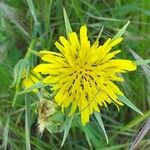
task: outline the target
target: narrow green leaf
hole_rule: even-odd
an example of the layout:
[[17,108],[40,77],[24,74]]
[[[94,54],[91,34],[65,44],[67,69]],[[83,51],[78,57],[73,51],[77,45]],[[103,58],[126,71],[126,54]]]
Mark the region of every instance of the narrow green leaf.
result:
[[30,141],[30,133],[31,119],[31,103],[30,99],[27,99],[27,94],[25,94],[25,138],[26,148],[27,150],[31,150]]
[[36,51],[29,48],[28,50],[33,54],[36,56],[40,57],[39,53]]
[[4,139],[3,144],[4,150],[7,150],[8,139],[9,127],[9,116],[6,122],[6,125],[4,129],[4,134],[3,135]]
[[115,150],[126,149],[126,147],[130,144],[128,143],[124,143],[126,144],[121,144],[109,146],[110,147],[101,148],[97,148],[97,150]]
[[114,40],[122,36],[124,33],[130,22],[129,20],[123,27],[124,28],[120,29],[118,33],[114,36],[112,40]]
[[131,142],[131,146],[130,144],[129,150],[132,150],[136,148],[136,147],[141,141],[148,132],[150,129],[150,119],[147,120],[147,121],[135,136],[135,140],[134,138],[133,142]]
[[36,16],[35,8],[33,4],[33,1],[31,0],[27,0],[28,5],[30,9],[32,15],[35,23],[38,23],[37,14]]
[[94,112],[94,115],[97,121],[104,133],[107,144],[108,144],[108,138],[107,134],[105,130],[104,124],[102,120],[101,116],[99,112]]
[[98,133],[97,130],[95,130],[94,126],[91,124],[87,124],[86,126],[82,126],[82,128],[85,134],[87,135],[91,142],[92,143],[97,147],[103,147],[104,145],[103,141],[99,140],[101,139],[100,133],[99,135],[99,131]]
[[14,69],[14,80],[11,87],[14,87],[18,82],[19,84],[22,77],[24,69],[25,70],[29,70],[29,61],[24,59],[21,59],[16,65]]
[[119,96],[119,100],[128,106],[135,111],[142,115],[144,114],[134,105],[124,96]]
[[138,65],[142,65],[149,64],[150,63],[150,59],[145,59],[147,60],[141,60],[133,61]]
[[92,148],[92,144],[89,137],[87,133],[85,131],[85,136],[88,143],[90,147],[91,150]]
[[33,1],[34,0],[27,0],[27,3],[30,9],[30,11],[34,21],[34,29],[32,35],[32,37],[36,37],[37,35],[38,32],[41,36],[42,33],[41,32],[41,25],[39,21],[38,20],[37,13],[36,15],[35,7]]
[[67,36],[71,31],[72,33],[72,29],[67,15],[65,8],[63,8],[63,12],[65,24],[66,32]]
[[99,40],[102,34],[104,27],[103,25],[100,31],[96,40],[96,41],[100,41]]
[[126,131],[129,130],[135,126],[142,122],[146,119],[150,117],[150,110],[148,111],[147,111],[143,114],[145,115],[141,115],[137,117],[131,121],[123,127],[122,127],[120,131],[115,133],[112,137],[111,140],[114,141],[112,140],[116,138],[118,134],[121,134]]
[[64,131],[63,140],[61,144],[61,148],[62,147],[66,139],[69,132],[69,130],[71,126],[73,118],[73,116],[69,117],[67,117],[64,124]]
[[17,64],[14,69],[14,79],[13,83],[11,87],[15,86],[16,89],[15,94],[12,105],[13,107],[15,105],[17,98],[17,93],[19,92],[20,88],[20,83],[24,73],[26,73],[27,77],[28,76],[30,68],[29,61],[25,59],[21,59]]
[[43,85],[43,84],[39,82],[40,83],[37,83],[33,85],[27,89],[21,91],[17,93],[17,95],[21,95],[27,93],[28,93],[36,89],[41,88],[47,85]]

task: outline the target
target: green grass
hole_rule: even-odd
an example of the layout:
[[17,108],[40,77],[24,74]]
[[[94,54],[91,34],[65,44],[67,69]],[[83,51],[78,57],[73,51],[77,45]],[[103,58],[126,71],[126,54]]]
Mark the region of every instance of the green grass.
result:
[[[29,0],[23,1],[17,0],[7,1],[0,1],[0,133],[0,142],[1,144],[0,149],[11,149],[20,150],[20,148],[29,150],[30,148],[40,150],[54,149],[75,150],[77,149],[82,150],[92,149],[103,150],[118,150],[127,149],[135,139],[141,129],[144,129],[144,124],[150,116],[150,70],[149,61],[144,61],[150,59],[150,48],[149,44],[150,40],[150,4],[145,0],[126,0],[128,1],[118,0],[111,1],[105,0],[63,0],[65,1],[57,0]],[[37,52],[42,49],[47,49],[55,51],[54,43],[60,35],[66,36],[66,27],[70,33],[70,26],[68,29],[67,18],[64,22],[63,9],[64,7],[67,13],[71,26],[72,30],[78,32],[81,25],[86,24],[89,29],[89,37],[91,41],[95,41],[101,30],[103,28],[99,41],[102,42],[109,37],[113,37],[130,19],[130,23],[123,35],[124,41],[120,47],[122,50],[121,58],[125,58],[137,61],[138,63],[138,70],[125,76],[126,81],[121,87],[127,97],[138,109],[142,111],[143,115],[140,115],[126,106],[122,107],[118,113],[117,109],[113,106],[109,106],[109,109],[102,108],[101,113],[101,120],[103,121],[105,128],[101,129],[101,128],[93,114],[91,121],[88,125],[84,127],[80,124],[80,120],[76,117],[75,120],[66,120],[65,124],[66,129],[70,128],[70,130],[65,130],[65,135],[63,132],[55,133],[50,133],[46,129],[41,137],[38,132],[37,123],[38,116],[35,110],[38,97],[31,93],[27,93],[20,95],[14,100],[15,93],[21,91],[21,84],[19,80],[19,71],[16,69],[15,76],[18,77],[13,85],[18,85],[12,87],[14,80],[14,68],[20,60],[27,60],[28,65],[22,64],[23,69],[26,68],[35,66],[40,60],[27,49],[30,48]],[[149,133],[147,133],[142,140],[140,139],[137,149],[147,150],[150,145]],[[107,144],[104,133],[107,133],[109,143]],[[61,148],[62,140],[64,144]],[[70,127],[70,122],[72,122],[72,126]],[[65,140],[65,143],[63,140],[63,135]]]

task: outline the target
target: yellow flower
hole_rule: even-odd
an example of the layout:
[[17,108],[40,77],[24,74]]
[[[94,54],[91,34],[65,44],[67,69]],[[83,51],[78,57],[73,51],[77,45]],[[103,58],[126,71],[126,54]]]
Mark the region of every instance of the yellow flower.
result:
[[[24,87],[26,90],[33,86],[35,84],[39,82],[40,82],[41,76],[40,74],[35,72],[32,70],[27,77],[26,79],[25,74],[24,74],[23,78],[24,78],[22,82],[23,89]],[[34,89],[33,92],[36,93],[38,92],[38,89]]]
[[70,112],[69,116],[75,113],[77,109],[81,112],[81,120],[84,126],[88,122],[91,114],[95,111],[99,112],[101,106],[107,107],[107,104],[114,103],[117,107],[124,104],[118,99],[118,96],[123,94],[117,86],[112,82],[117,81],[123,81],[123,79],[117,74],[121,73],[125,73],[127,71],[131,71],[136,70],[136,66],[133,62],[129,60],[117,59],[112,59],[115,55],[121,52],[121,50],[110,52],[112,48],[123,40],[123,38],[118,38],[114,40],[109,38],[103,45],[99,45],[97,40],[92,46],[87,36],[87,27],[83,25],[80,29],[80,39],[78,39],[77,33],[73,32],[69,34],[67,39],[62,36],[59,37],[60,43],[58,42],[54,43],[60,52],[40,51],[39,53],[43,61],[48,63],[39,64],[34,70],[36,72],[40,72],[46,76],[43,81],[45,83],[51,86],[51,90],[55,92],[55,101],[61,108],[63,112],[65,107],[66,108],[70,107]]

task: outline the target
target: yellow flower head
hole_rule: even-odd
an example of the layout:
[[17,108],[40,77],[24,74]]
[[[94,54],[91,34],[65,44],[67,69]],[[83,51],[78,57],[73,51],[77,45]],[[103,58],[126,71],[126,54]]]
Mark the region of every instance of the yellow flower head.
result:
[[117,74],[121,73],[125,73],[127,71],[131,71],[136,70],[136,66],[131,60],[116,59],[112,58],[122,50],[110,52],[113,47],[122,41],[123,38],[118,38],[114,40],[109,38],[103,45],[99,45],[98,41],[91,45],[87,35],[87,27],[83,25],[80,29],[80,36],[78,39],[77,33],[73,32],[69,34],[67,39],[62,36],[59,37],[60,43],[58,42],[54,43],[60,52],[40,51],[39,53],[42,59],[45,63],[39,65],[33,70],[36,72],[40,72],[43,74],[48,75],[44,78],[43,82],[51,86],[51,90],[55,92],[55,102],[61,107],[62,111],[70,106],[70,116],[78,109],[81,113],[81,120],[84,126],[89,120],[90,115],[95,111],[99,112],[101,106],[107,106],[107,104],[114,103],[117,107],[124,104],[118,100],[118,96],[123,94],[117,86],[112,82],[117,81],[123,81],[123,79]]
[[[24,73],[22,84],[23,88],[27,89],[26,90],[30,88],[35,84],[39,82],[40,82],[41,79],[41,75],[38,73],[37,73],[32,70],[31,70],[28,76],[26,78],[26,73]],[[36,93],[38,92],[38,89],[34,89],[33,92]]]

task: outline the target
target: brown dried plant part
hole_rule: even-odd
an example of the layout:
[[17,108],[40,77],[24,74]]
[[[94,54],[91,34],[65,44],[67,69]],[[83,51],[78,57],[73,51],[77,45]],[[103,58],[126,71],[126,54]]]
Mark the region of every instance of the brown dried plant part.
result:
[[38,106],[37,111],[39,116],[38,120],[38,124],[39,132],[42,133],[44,129],[48,124],[48,120],[50,116],[54,113],[55,109],[54,102],[51,101],[46,99],[42,99],[38,104]]

